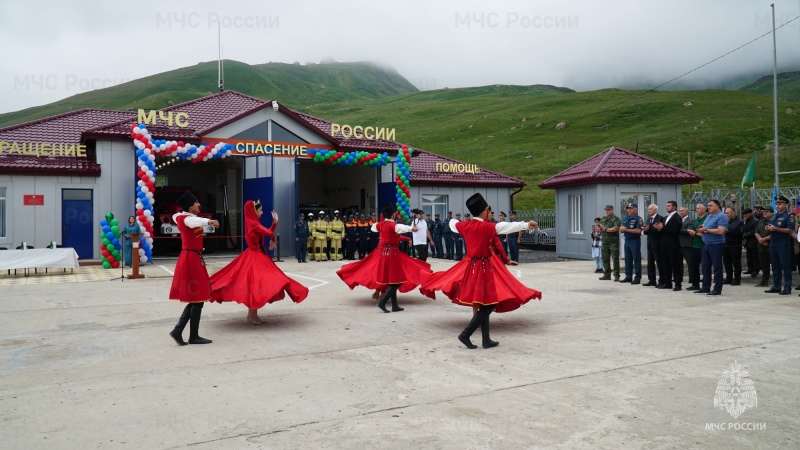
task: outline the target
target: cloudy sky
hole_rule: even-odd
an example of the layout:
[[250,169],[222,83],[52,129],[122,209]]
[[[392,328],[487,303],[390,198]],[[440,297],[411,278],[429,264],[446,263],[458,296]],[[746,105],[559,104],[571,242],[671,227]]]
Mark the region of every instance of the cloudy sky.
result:
[[[299,0],[285,1],[243,0],[178,2],[141,0],[134,2],[78,0],[67,1],[3,0],[0,4],[0,37],[5,46],[0,63],[0,112],[13,111],[50,102],[90,90],[217,58],[217,24],[221,24],[225,58],[253,64],[268,62],[317,62],[328,57],[340,61],[376,61],[393,67],[421,90],[500,84],[552,84],[582,91],[607,87],[650,88],[704,64],[771,30],[770,0],[531,0],[455,1],[447,0],[333,1]],[[769,35],[681,80],[683,87],[712,87],[744,76],[772,74],[772,39]],[[800,70],[800,18],[777,32],[779,70]],[[800,15],[800,0],[776,0],[776,21],[779,25]]]

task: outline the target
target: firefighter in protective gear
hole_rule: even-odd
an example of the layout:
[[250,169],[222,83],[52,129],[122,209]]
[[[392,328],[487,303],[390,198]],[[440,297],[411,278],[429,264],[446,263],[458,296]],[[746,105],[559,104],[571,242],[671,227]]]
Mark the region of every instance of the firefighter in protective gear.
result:
[[316,224],[313,213],[309,213],[307,216],[308,229],[307,248],[307,254],[308,260],[315,260],[314,243],[314,236]]
[[370,239],[370,226],[365,215],[361,213],[358,223],[358,233],[359,237],[358,244],[359,259],[363,259],[368,254]]
[[324,211],[320,211],[318,215],[314,230],[314,244],[315,260],[320,261],[326,261],[325,251],[327,246],[327,224],[324,219],[325,215]]
[[347,223],[345,225],[345,231],[346,251],[345,258],[349,260],[355,260],[355,254],[357,247],[359,237],[358,236],[358,226],[354,219],[354,215],[349,215]]
[[344,236],[344,223],[340,220],[339,211],[335,209],[334,213],[334,217],[329,226],[329,234],[331,242],[330,253],[330,259],[334,261],[339,261],[343,259],[342,252],[342,240]]

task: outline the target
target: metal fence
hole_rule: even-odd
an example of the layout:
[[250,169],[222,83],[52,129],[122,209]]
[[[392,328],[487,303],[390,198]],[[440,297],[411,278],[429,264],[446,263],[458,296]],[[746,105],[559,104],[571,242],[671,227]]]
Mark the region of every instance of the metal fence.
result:
[[521,231],[520,238],[520,244],[528,244],[555,245],[557,232],[556,223],[556,209],[536,209],[534,210],[517,210],[517,221],[528,221],[533,220],[538,223],[539,228],[535,230]]
[[[723,208],[732,207],[736,212],[737,216],[741,216],[741,211],[745,208],[752,208],[756,205],[760,205],[765,206],[772,205],[772,200],[775,195],[773,188],[759,189],[751,189],[753,188],[742,191],[738,189],[713,189],[709,192],[697,192],[682,195],[682,204],[689,210],[691,217],[694,217],[694,206],[699,203],[706,205],[709,200],[714,199],[719,200]],[[797,208],[800,197],[800,186],[796,187],[783,187],[778,190],[779,194],[788,198],[790,202],[789,210],[793,211]]]

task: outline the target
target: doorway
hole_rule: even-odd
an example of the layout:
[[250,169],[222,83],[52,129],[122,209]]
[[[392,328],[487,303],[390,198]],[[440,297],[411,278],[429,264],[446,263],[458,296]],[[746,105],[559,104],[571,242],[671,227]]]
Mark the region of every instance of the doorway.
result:
[[93,237],[93,191],[89,189],[62,189],[62,246],[74,248],[80,259],[91,259],[93,255],[93,247],[92,243]]

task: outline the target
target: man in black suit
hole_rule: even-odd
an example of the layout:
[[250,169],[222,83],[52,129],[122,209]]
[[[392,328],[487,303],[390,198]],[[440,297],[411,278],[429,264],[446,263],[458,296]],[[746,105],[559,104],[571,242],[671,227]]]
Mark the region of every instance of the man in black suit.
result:
[[658,229],[661,235],[661,258],[663,265],[663,271],[665,275],[665,283],[658,288],[668,289],[672,288],[673,292],[682,290],[683,266],[683,262],[681,257],[680,244],[679,238],[683,224],[680,216],[677,211],[678,207],[676,201],[667,201],[667,215],[661,224],[655,224],[654,227]]
[[663,266],[663,262],[660,249],[661,245],[660,232],[654,225],[663,223],[663,216],[658,214],[658,206],[651,203],[648,207],[648,216],[642,229],[647,238],[647,262],[648,282],[642,286],[655,286],[660,289],[663,284],[665,275]]

